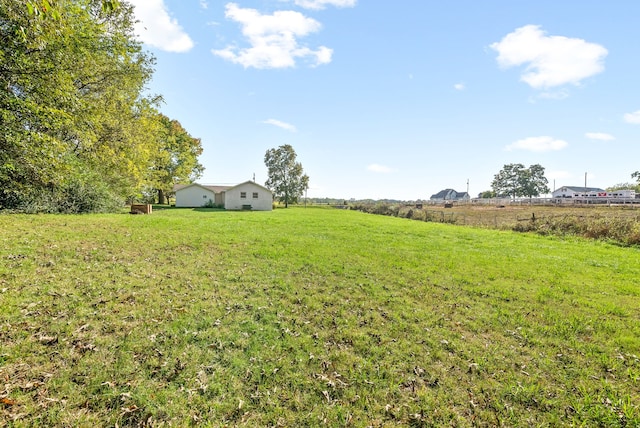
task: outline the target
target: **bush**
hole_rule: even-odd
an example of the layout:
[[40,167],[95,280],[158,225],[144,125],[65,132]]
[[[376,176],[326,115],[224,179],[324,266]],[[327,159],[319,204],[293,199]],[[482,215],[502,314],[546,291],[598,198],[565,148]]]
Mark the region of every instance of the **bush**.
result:
[[405,209],[407,208],[401,208],[400,210],[399,208],[398,216],[404,218],[411,219],[413,216],[413,209],[411,208]]
[[420,221],[424,221],[425,219],[425,213],[424,211],[420,209],[415,209],[417,210],[413,210],[412,219]]
[[218,208],[218,204],[217,206],[212,199],[210,199],[203,205],[201,206],[204,208]]
[[523,222],[516,224],[513,228],[514,231],[525,232],[534,232],[543,235],[569,235],[580,236],[592,239],[606,240],[625,245],[640,245],[640,224],[637,219],[621,217],[606,217],[596,216],[592,217],[578,216],[559,216],[557,217],[549,217],[535,221]]
[[14,209],[21,212],[30,213],[59,213],[66,214],[115,212],[123,207],[123,199],[109,190],[107,186],[99,182],[85,182],[74,179],[62,187],[33,189],[20,195],[15,202]]

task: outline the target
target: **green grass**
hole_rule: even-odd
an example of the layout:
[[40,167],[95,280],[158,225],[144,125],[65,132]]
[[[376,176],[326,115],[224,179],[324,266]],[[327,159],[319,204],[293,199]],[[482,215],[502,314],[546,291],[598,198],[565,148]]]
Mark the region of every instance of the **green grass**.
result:
[[0,215],[0,426],[182,426],[186,425],[245,426],[640,426],[640,251],[588,240],[555,238],[430,223],[339,210],[295,208],[270,212],[233,212],[198,210],[156,210],[151,216],[113,215],[57,216]]

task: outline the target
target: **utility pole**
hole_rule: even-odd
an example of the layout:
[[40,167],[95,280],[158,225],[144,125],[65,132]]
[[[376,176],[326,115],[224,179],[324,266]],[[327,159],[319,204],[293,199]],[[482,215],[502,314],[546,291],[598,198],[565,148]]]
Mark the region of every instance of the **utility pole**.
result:
[[584,195],[586,198],[587,194],[587,172],[585,172],[585,176],[584,185],[585,188],[584,193],[585,193]]

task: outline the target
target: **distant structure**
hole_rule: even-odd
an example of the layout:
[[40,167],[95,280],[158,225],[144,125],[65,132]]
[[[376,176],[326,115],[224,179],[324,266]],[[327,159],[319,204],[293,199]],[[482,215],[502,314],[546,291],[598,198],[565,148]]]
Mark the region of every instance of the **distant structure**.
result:
[[431,196],[430,199],[432,201],[456,201],[469,200],[470,196],[468,192],[458,192],[453,189],[445,189]]
[[196,183],[184,185],[177,184],[174,187],[176,202],[175,207],[192,207],[215,206],[223,207],[228,210],[243,210],[266,211],[272,210],[273,198],[272,192],[268,189],[251,181],[247,181],[236,185],[224,186],[217,186],[203,185]]
[[611,191],[607,191],[603,189],[599,188],[576,186],[563,186],[552,193],[553,198],[585,198],[590,199],[597,198],[624,199],[632,199],[636,198],[636,192],[632,189],[626,189]]
[[586,197],[594,193],[597,195],[598,193],[602,193],[606,194],[606,190],[600,188],[579,186],[564,186],[559,188],[552,193],[552,197],[557,198],[565,198]]

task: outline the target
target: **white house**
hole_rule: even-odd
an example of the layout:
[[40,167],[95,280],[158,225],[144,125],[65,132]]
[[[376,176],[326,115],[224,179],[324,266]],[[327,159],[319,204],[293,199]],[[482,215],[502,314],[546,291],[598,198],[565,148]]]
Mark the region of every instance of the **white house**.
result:
[[188,185],[178,185],[174,186],[176,202],[176,207],[201,207],[208,204],[223,207],[228,210],[256,210],[265,211],[272,210],[273,195],[270,190],[252,181],[249,181],[232,186],[220,186],[202,185],[197,183],[193,183]]
[[246,209],[264,211],[268,211],[272,210],[273,204],[273,196],[270,190],[252,181],[247,181],[231,187],[230,187],[223,192],[224,208],[228,210],[237,210]]
[[224,202],[223,197],[223,192],[230,186],[213,186],[201,185],[196,183],[185,185],[175,185],[174,187],[176,202],[176,207],[201,207],[209,203],[223,206]]

